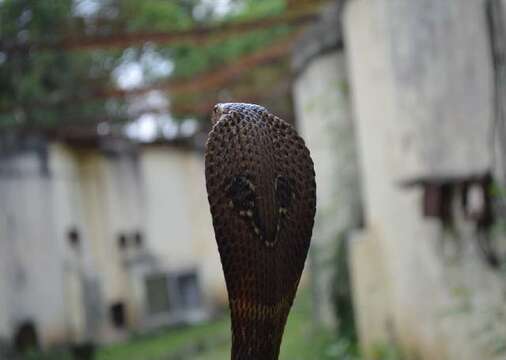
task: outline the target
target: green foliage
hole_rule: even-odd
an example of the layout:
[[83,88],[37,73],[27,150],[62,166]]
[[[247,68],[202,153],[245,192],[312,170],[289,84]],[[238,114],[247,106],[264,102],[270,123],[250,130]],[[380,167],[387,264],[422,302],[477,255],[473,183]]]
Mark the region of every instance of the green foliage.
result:
[[371,356],[373,360],[403,360],[404,358],[402,355],[401,350],[396,346],[392,344],[378,344],[373,347]]
[[[231,0],[233,10],[221,17],[213,12],[213,2],[198,0],[161,1],[155,0],[124,0],[120,1],[104,0],[95,1],[98,7],[93,14],[81,15],[75,9],[83,4],[81,0],[5,0],[0,3],[0,96],[0,127],[23,126],[57,126],[66,122],[73,123],[90,121],[94,123],[103,119],[111,119],[121,121],[128,119],[122,102],[97,98],[97,92],[114,86],[113,72],[121,64],[124,51],[98,50],[66,51],[55,48],[42,50],[36,47],[38,43],[54,43],[60,39],[70,36],[78,38],[84,35],[104,36],[129,32],[157,32],[182,30],[229,21],[237,21],[279,14],[285,10],[285,0]],[[139,59],[144,51],[149,50],[172,62],[174,66],[173,76],[190,79],[195,73],[204,72],[230,62],[242,55],[261,49],[290,31],[288,27],[281,24],[272,28],[263,29],[203,44],[176,43],[162,46],[148,44],[137,49],[134,61]],[[145,68],[145,79],[151,82],[160,81]]]
[[282,0],[248,0],[243,3],[244,7],[242,12],[236,14],[235,19],[238,20],[242,20],[260,17],[267,16],[271,16],[275,14],[280,14],[286,10],[286,1]]
[[228,320],[223,319],[218,321],[207,324],[180,329],[168,330],[162,331],[156,334],[135,337],[126,343],[116,344],[105,347],[100,350],[97,355],[97,360],[114,360],[118,359],[129,360],[139,360],[162,359],[172,355],[193,342],[197,342],[210,337],[216,337],[221,338],[229,334],[229,328],[230,324]]
[[[33,44],[42,41],[51,41],[67,32],[73,32],[72,17],[72,0],[49,1],[27,0],[6,0],[0,4],[0,43],[5,50],[1,52],[3,61],[0,65],[0,109],[0,126],[16,125],[29,126],[33,125],[52,126],[64,120],[73,120],[86,119],[89,114],[106,114],[105,101],[86,103],[75,100],[92,96],[95,90],[108,85],[110,81],[109,75],[116,63],[94,53],[66,52],[55,49],[51,51],[37,51]],[[50,106],[56,103],[60,106]],[[113,59],[115,55],[109,54]]]
[[[174,76],[188,78],[195,74],[219,67],[245,54],[253,52],[266,46],[289,32],[289,27],[281,25],[272,28],[260,29],[245,34],[241,34],[219,41],[212,41],[206,44],[200,45],[181,43],[158,48],[160,52],[172,60],[174,67]],[[248,20],[281,14],[285,9],[285,0],[243,0],[235,2],[237,11],[232,12],[221,19],[217,19],[210,15],[200,19],[193,18],[194,8],[199,5],[199,1],[191,1],[186,4],[185,10],[179,10],[181,29],[200,26],[225,21],[230,22]]]
[[155,32],[159,31],[182,30],[188,29],[194,26],[195,22],[192,14],[194,7],[198,5],[199,0],[173,1],[155,1],[151,0],[145,1],[129,0],[125,0],[114,4],[119,12],[118,18],[125,26],[125,31],[146,31]]
[[73,358],[69,351],[63,350],[53,350],[45,353],[35,352],[30,352],[22,356],[19,360],[73,360]]
[[354,345],[349,343],[346,339],[338,337],[331,331],[318,327],[312,323],[312,312],[309,292],[305,291],[301,291],[296,300],[289,316],[281,348],[280,359],[301,360],[317,359],[321,360],[328,359],[347,359],[351,360],[356,358],[356,349]]
[[243,55],[249,53],[266,46],[279,37],[286,34],[289,30],[285,27],[254,31],[247,34],[237,36],[233,38],[215,43],[211,43],[198,47],[188,44],[182,44],[176,45],[168,49],[167,53],[174,63],[174,76],[183,77],[189,77],[197,73],[205,72],[205,71],[222,66]]

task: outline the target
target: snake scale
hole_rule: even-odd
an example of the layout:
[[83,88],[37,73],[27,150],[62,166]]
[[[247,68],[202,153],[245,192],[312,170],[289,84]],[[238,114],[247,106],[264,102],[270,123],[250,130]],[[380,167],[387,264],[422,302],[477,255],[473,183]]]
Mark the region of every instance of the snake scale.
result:
[[308,150],[302,140],[291,125],[270,113],[263,107],[254,104],[229,103],[215,105],[212,116],[213,127],[206,143],[205,166],[206,183],[212,219],[228,292],[232,326],[232,342],[231,359],[236,360],[278,360],[281,341],[289,311],[293,302],[309,248],[314,220],[316,201],[316,190],[314,166]]

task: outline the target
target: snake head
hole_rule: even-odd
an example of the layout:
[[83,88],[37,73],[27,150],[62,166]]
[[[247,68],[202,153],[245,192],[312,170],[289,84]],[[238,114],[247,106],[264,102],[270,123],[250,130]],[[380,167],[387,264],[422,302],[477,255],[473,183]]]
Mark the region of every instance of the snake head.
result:
[[221,118],[224,114],[228,114],[232,112],[243,113],[241,114],[247,113],[251,113],[260,114],[267,113],[267,110],[263,107],[255,104],[243,103],[217,103],[213,108],[211,116],[211,121],[214,126]]

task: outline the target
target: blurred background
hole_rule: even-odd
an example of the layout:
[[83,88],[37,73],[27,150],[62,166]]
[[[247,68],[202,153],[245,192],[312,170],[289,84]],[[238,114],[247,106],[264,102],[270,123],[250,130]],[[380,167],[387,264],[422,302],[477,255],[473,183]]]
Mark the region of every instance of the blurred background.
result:
[[318,204],[312,243],[302,282],[285,331],[280,359],[310,360],[317,359],[506,359],[506,0],[0,0],[0,359],[121,359],[141,360],[229,359],[230,329],[226,291],[207,202],[203,156],[213,105],[218,102],[248,102],[261,104],[296,127],[308,145],[315,163]]

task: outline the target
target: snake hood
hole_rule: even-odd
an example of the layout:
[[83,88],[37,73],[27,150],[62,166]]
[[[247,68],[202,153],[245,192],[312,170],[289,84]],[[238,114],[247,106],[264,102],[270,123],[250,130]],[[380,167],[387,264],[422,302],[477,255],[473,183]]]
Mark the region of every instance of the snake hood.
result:
[[316,204],[316,189],[314,167],[308,150],[292,126],[259,105],[236,103],[225,103],[214,106],[212,117],[213,126],[207,142],[205,160],[206,183],[214,229],[227,286],[232,323],[232,360],[274,360],[278,358],[281,341],[288,314],[293,302],[310,244]]

